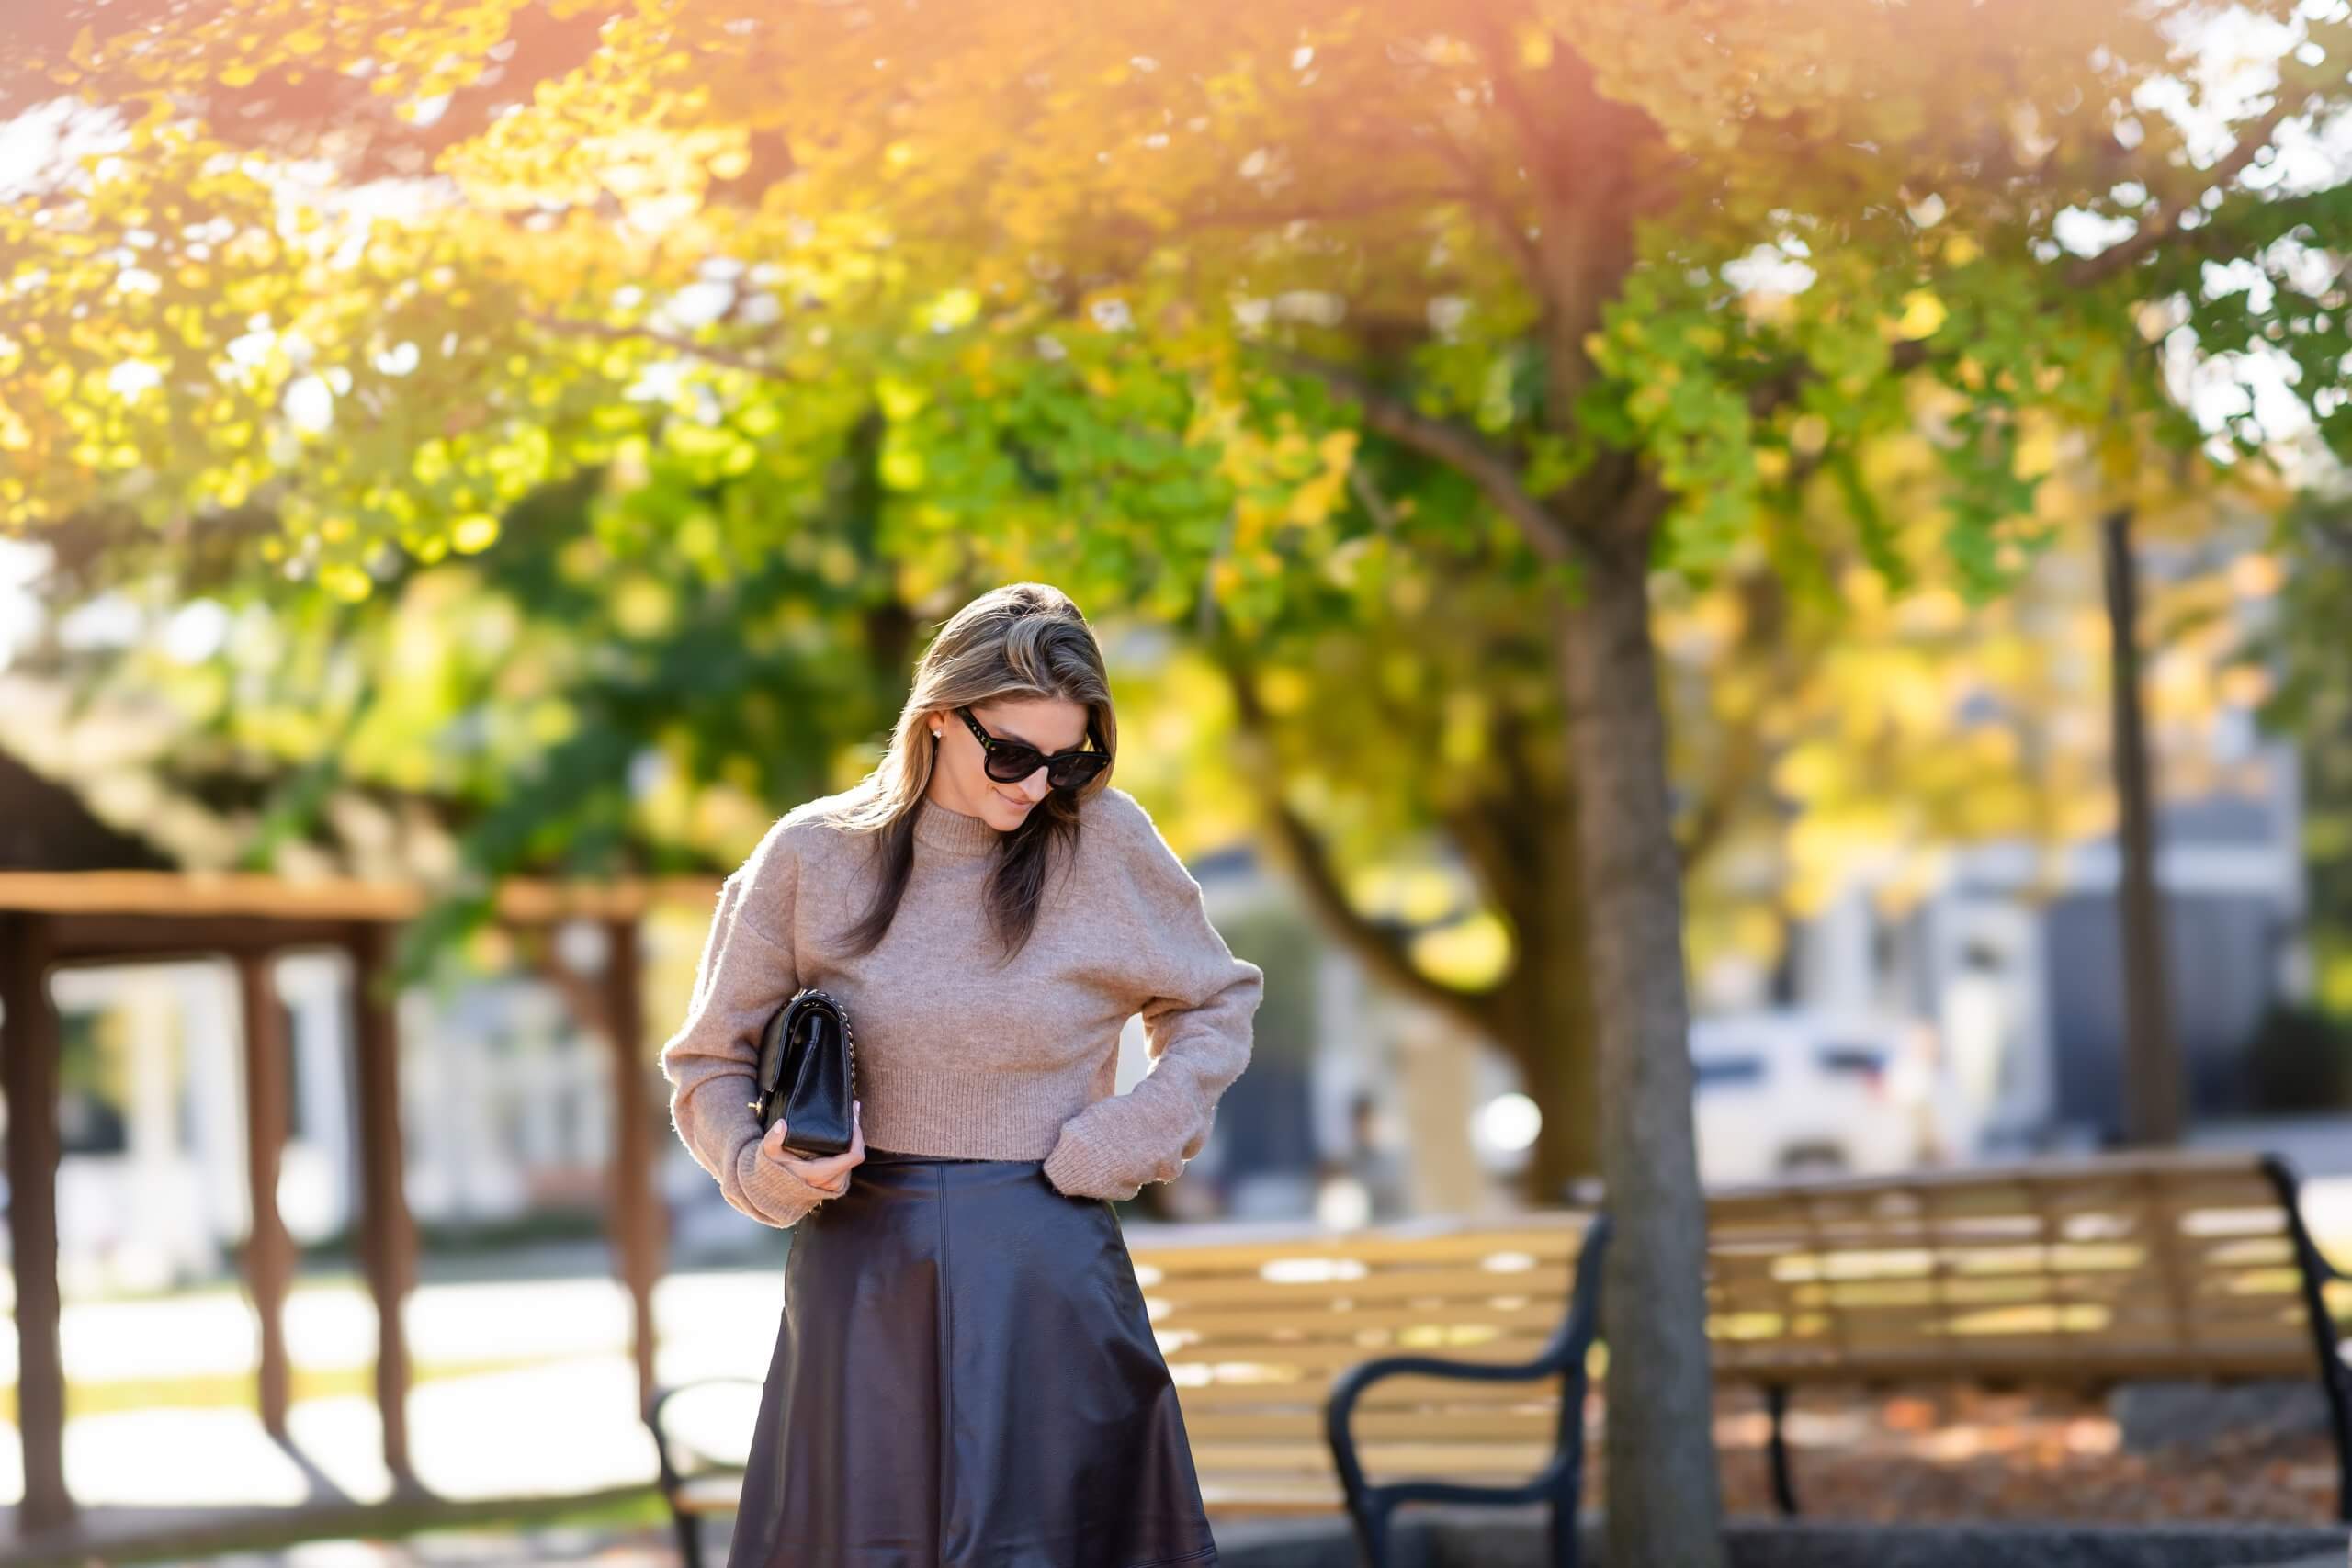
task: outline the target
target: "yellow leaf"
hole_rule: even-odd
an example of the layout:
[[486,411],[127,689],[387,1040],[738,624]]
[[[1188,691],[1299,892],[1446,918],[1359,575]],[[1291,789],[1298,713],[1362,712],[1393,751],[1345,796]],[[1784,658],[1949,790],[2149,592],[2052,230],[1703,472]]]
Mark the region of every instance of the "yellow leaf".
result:
[[1947,321],[1948,311],[1940,299],[1929,290],[1916,289],[1904,296],[1904,310],[1896,328],[1899,335],[1906,339],[1917,340],[1931,336]]
[[887,417],[894,423],[903,422],[925,405],[931,394],[927,387],[900,376],[886,375],[876,379],[876,395]]
[[366,600],[372,591],[372,582],[368,573],[355,563],[332,560],[320,568],[319,579],[320,586],[339,598],[354,603]]
[[954,288],[943,292],[933,302],[929,312],[929,322],[934,330],[950,331],[968,324],[979,312],[981,302],[978,293],[969,288]]
[[1272,666],[1261,671],[1256,682],[1260,702],[1269,711],[1278,716],[1300,711],[1311,698],[1311,684],[1301,671],[1282,666]]
[[671,624],[673,605],[671,594],[662,583],[642,572],[632,572],[615,587],[609,604],[615,624],[632,637],[649,638],[664,633]]
[[451,543],[458,552],[468,554],[477,553],[490,547],[498,537],[500,526],[497,517],[485,513],[473,513],[456,519],[451,529]]

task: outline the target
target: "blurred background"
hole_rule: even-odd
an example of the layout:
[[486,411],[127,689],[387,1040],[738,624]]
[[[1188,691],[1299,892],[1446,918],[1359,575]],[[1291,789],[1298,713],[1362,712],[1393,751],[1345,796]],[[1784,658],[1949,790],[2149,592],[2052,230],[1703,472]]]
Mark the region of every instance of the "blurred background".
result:
[[[1606,694],[1654,688],[1663,798],[1624,830],[1664,854],[1681,937],[1632,966],[1683,984],[1698,1177],[1707,1189],[2075,1157],[2127,1146],[2281,1153],[2322,1241],[2352,1254],[2352,502],[2347,491],[2346,6],[1911,7],[1722,4],[1703,26],[1622,7],[1200,7],[1223,41],[1154,6],[1050,28],[1027,6],[978,7],[933,31],[842,6],[785,25],[690,4],[296,6],[218,3],[16,17],[0,80],[0,919],[12,1008],[46,994],[54,1049],[9,1069],[9,1179],[52,1154],[62,1481],[79,1506],[154,1519],[402,1495],[389,1448],[441,1499],[585,1495],[647,1483],[646,1387],[765,1368],[789,1238],[734,1213],[670,1132],[654,1051],[683,1017],[718,883],[783,811],[867,772],[930,629],[983,588],[1032,576],[1072,592],[1104,635],[1123,722],[1118,772],[1185,857],[1227,942],[1267,974],[1252,1059],[1189,1169],[1120,1208],[1138,1248],[1161,1226],[1347,1228],[1589,1202],[1603,1171],[1602,1024],[1633,993],[1587,939],[1630,924],[1599,894],[1577,811],[1623,808]],[[2019,1506],[2064,1509],[2073,1458],[2126,1445],[2107,1406],[1947,1408],[1934,1424],[1864,1400],[1857,1442],[1935,1425],[2057,1478]],[[1560,591],[1635,604],[1647,658],[1570,689],[1595,642]],[[2325,1517],[2333,1472],[2308,1430],[2245,1507]],[[400,1301],[399,1436],[386,1435],[383,1299]],[[28,1504],[15,1424],[0,1426],[0,1504]],[[1586,218],[1614,236],[1573,284],[1560,249]],[[55,1128],[26,1142],[25,1096],[54,1097]],[[2177,1477],[2182,1512],[2233,1506]],[[1118,1087],[1147,1065],[1131,1022]]]

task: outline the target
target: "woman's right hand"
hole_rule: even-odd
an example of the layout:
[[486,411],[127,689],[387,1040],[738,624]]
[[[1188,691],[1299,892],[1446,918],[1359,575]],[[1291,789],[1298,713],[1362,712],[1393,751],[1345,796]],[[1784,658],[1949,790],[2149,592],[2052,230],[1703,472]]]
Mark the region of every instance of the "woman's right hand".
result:
[[853,1101],[853,1142],[850,1148],[840,1155],[807,1159],[786,1153],[785,1145],[788,1127],[781,1118],[769,1130],[762,1144],[762,1156],[781,1165],[808,1183],[834,1197],[847,1190],[850,1168],[863,1161],[865,1148],[862,1129],[862,1101]]

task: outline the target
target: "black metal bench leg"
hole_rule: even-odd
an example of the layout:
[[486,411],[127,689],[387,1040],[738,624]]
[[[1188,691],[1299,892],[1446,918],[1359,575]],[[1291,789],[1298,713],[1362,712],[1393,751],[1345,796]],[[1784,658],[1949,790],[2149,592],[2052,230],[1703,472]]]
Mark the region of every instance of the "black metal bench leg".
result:
[[1771,1384],[1764,1389],[1770,1421],[1768,1451],[1771,1486],[1775,1502],[1783,1516],[1792,1517],[1800,1513],[1793,1490],[1789,1455],[1785,1439],[1784,1424],[1790,1392],[1786,1385]]
[[1356,1515],[1358,1555],[1361,1568],[1393,1568],[1390,1509],[1380,1502],[1368,1500]]
[[2347,1374],[2338,1348],[2323,1335],[2321,1346],[2323,1388],[2328,1403],[2338,1466],[2338,1517],[2342,1522],[2352,1523],[2352,1393],[2347,1393],[2347,1382],[2352,1382],[2352,1374]]
[[673,1508],[673,1517],[678,1540],[683,1568],[703,1568],[699,1521],[695,1517],[682,1510]]

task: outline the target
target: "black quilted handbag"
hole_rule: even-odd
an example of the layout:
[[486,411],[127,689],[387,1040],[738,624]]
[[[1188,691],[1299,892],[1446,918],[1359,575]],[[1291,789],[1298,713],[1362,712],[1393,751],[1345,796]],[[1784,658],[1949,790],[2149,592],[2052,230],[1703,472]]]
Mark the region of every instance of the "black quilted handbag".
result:
[[787,1123],[786,1147],[816,1157],[844,1153],[853,1146],[853,1108],[856,1094],[854,1034],[845,1009],[826,991],[805,987],[775,1012],[763,1031],[757,1069],[758,1096],[750,1102],[764,1135],[780,1118]]

